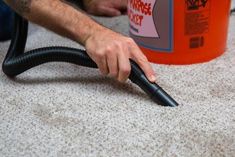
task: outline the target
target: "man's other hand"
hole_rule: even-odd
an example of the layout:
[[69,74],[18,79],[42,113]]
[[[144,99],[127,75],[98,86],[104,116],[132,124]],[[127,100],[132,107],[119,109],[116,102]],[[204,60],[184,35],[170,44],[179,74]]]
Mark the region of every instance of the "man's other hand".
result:
[[127,10],[127,6],[128,0],[83,0],[84,6],[87,12],[94,15],[105,16],[110,16],[110,17],[114,16],[118,16],[120,15]]

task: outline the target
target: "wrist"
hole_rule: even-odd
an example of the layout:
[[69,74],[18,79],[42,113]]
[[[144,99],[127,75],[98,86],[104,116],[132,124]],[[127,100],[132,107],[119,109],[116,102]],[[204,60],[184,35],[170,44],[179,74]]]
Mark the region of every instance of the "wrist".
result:
[[100,32],[104,30],[105,28],[88,17],[87,18],[85,21],[84,19],[84,23],[77,23],[77,24],[74,28],[75,41],[78,42],[84,46],[86,45],[87,40],[93,36],[98,32]]

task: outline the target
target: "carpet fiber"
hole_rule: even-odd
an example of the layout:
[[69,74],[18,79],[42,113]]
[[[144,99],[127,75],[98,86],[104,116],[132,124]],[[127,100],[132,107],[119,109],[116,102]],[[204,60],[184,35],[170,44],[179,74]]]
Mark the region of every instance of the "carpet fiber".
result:
[[[159,106],[153,102],[136,86],[129,81],[125,84],[120,84],[113,80],[100,75],[98,70],[81,67],[65,63],[52,63],[41,65],[22,74],[13,80],[6,77],[1,70],[0,75],[0,156],[30,157],[35,156],[46,157],[57,156],[68,156],[91,157],[96,156],[145,157],[223,157],[235,157],[235,30],[235,16],[231,16],[227,53],[212,61],[207,63],[184,66],[153,65],[159,84],[175,98],[181,105],[176,108],[169,108]],[[79,45],[35,25],[31,25],[26,49],[29,50],[43,46],[62,45],[80,48]],[[95,18],[100,22],[109,27],[124,34],[128,34],[128,25],[127,16],[112,18]],[[0,62],[2,63],[10,42],[0,43]]]

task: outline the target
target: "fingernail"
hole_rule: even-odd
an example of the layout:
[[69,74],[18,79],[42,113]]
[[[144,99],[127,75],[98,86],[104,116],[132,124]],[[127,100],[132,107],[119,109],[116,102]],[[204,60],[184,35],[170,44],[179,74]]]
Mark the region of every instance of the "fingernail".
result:
[[155,75],[151,75],[153,76],[150,76],[150,80],[151,82],[155,82],[156,80],[156,79]]

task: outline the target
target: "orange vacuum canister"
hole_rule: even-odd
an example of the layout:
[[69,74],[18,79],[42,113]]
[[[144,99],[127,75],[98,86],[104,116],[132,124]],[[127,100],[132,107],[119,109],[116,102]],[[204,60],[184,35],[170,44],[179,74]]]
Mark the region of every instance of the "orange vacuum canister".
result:
[[205,62],[219,56],[225,52],[227,39],[228,27],[230,11],[231,0],[128,0],[128,12],[130,28],[130,35],[136,42],[147,57],[152,62],[166,64],[189,64]]

